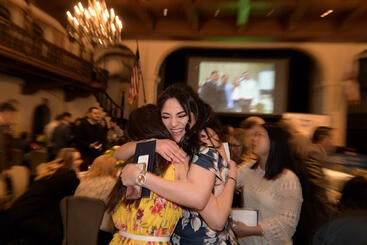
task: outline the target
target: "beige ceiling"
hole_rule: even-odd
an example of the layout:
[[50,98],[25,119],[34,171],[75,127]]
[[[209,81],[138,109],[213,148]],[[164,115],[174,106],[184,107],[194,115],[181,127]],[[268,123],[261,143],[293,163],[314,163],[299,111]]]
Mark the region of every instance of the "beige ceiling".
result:
[[[123,38],[132,39],[157,39],[180,40],[233,40],[254,41],[258,40],[287,41],[353,42],[367,42],[367,0],[236,0],[116,0],[106,0],[108,6],[114,8],[116,13],[120,16],[125,26],[123,33]],[[31,2],[57,19],[64,27],[66,22],[66,10],[70,9],[78,1],[54,0],[33,0]],[[335,12],[321,19],[320,15],[330,9]],[[163,15],[164,9],[167,9],[167,16]],[[85,6],[87,1],[81,1]]]

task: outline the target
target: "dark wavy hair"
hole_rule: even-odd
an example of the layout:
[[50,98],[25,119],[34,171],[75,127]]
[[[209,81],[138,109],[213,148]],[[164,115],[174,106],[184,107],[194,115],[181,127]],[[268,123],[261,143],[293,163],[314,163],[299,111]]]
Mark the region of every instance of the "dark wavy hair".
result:
[[[199,137],[200,130],[204,128],[206,121],[204,120],[211,115],[212,111],[209,105],[200,99],[197,93],[189,86],[185,84],[180,83],[173,84],[163,91],[163,93],[159,96],[157,105],[161,111],[166,101],[173,98],[177,100],[182,107],[184,111],[189,117],[189,119],[185,129],[186,131],[185,135],[182,140],[178,144],[191,158],[199,151],[201,143]],[[190,128],[190,124],[194,119],[196,122],[193,127]]]
[[203,110],[207,114],[203,118],[202,124],[201,127],[205,132],[208,136],[210,135],[208,130],[209,128],[213,130],[218,136],[219,138],[219,142],[213,142],[212,138],[210,137],[209,136],[209,140],[214,147],[219,145],[220,144],[225,141],[225,137],[222,125],[220,121],[212,109],[208,104],[204,103],[203,106]]
[[[129,140],[136,141],[147,139],[155,138],[160,139],[169,139],[174,140],[162,122],[158,107],[152,104],[149,104],[136,109],[130,113],[126,128],[126,133]],[[106,208],[111,212],[114,208],[120,201],[127,205],[133,204],[138,206],[140,202],[140,199],[136,200],[129,200],[125,199],[126,191],[126,187],[122,183],[119,177],[115,185],[110,194],[110,198]],[[160,154],[155,154],[155,160],[153,166],[153,173],[161,177],[167,169],[170,163],[159,155]]]

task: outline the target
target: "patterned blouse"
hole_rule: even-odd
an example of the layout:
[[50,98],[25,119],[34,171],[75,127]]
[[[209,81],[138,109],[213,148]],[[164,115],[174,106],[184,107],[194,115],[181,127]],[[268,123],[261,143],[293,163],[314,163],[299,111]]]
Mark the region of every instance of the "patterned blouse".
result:
[[[184,209],[173,235],[171,237],[171,241],[173,245],[185,244],[192,245],[215,244],[215,245],[228,244],[237,244],[235,236],[231,228],[231,221],[229,218],[223,231],[219,232],[210,229],[198,212],[188,209]],[[216,149],[212,148],[202,147],[197,155],[193,158],[193,163],[211,171],[216,175],[216,182],[213,191],[214,195],[218,195],[221,190],[216,190],[218,185],[225,183],[229,169],[229,165],[219,154]]]

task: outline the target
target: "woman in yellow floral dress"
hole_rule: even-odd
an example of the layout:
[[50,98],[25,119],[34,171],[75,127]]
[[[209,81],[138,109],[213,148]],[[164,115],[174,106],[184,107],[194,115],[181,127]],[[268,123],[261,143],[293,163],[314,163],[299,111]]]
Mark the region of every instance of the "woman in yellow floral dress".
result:
[[[118,245],[129,244],[133,245],[148,244],[170,244],[170,238],[180,217],[182,210],[178,205],[163,198],[150,191],[150,196],[134,200],[127,200],[125,197],[126,189],[122,184],[120,178],[114,188],[111,194],[111,198],[107,208],[113,212],[113,219],[115,226],[118,229],[109,245]],[[147,105],[137,109],[130,114],[127,130],[128,137],[132,140],[140,140],[153,138],[166,139],[171,139],[171,136],[163,124],[160,117],[158,108],[153,105]],[[171,163],[156,154],[153,166],[153,172],[168,180],[177,180],[185,178],[188,167],[187,163]]]

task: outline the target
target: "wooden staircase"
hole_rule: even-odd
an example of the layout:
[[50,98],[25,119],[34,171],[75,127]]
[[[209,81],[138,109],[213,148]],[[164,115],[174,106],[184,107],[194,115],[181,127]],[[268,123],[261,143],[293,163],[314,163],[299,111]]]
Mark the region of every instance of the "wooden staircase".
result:
[[[107,114],[109,116],[118,119],[118,121],[121,121],[123,117],[124,110],[123,102],[121,103],[123,104],[119,105],[103,90],[96,90],[94,93],[94,95],[99,103],[100,105]],[[124,102],[124,98],[122,98],[122,102],[123,100]]]

